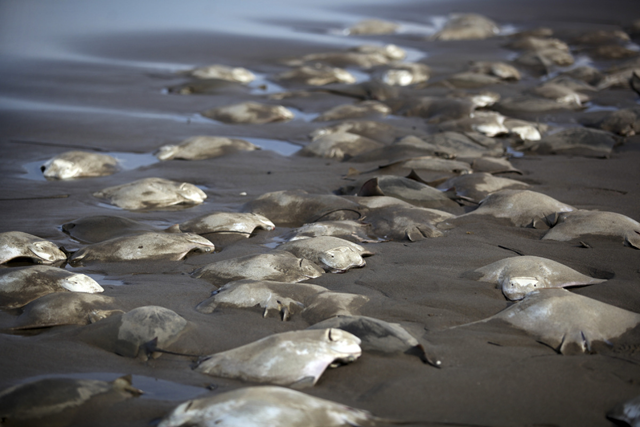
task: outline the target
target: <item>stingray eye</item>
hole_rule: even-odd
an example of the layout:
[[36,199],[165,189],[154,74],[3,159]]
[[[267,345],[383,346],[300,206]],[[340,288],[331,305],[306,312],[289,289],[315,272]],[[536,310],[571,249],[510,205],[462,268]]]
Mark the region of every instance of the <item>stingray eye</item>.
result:
[[41,172],[45,172],[46,168],[45,164],[44,166],[43,164],[40,168]]
[[328,331],[327,338],[330,340],[328,341],[333,341],[332,333],[332,329],[328,329]]

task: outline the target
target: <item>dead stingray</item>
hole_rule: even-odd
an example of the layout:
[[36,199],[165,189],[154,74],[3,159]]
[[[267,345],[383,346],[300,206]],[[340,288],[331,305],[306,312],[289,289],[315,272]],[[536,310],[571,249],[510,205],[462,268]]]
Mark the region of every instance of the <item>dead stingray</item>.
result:
[[615,136],[608,132],[593,129],[583,128],[570,128],[545,137],[538,141],[529,142],[519,149],[521,151],[543,154],[554,154],[577,155],[591,157],[608,158],[618,142]]
[[304,302],[306,298],[329,290],[321,286],[304,283],[294,283],[246,279],[228,283],[212,293],[210,297],[200,303],[196,308],[199,312],[207,314],[211,313],[219,307],[249,308],[259,306],[264,309],[263,317],[268,317],[274,314],[279,315],[284,322],[292,315],[301,312],[304,307]]
[[471,64],[470,71],[496,76],[503,80],[513,80],[515,81],[520,80],[521,76],[520,72],[516,68],[509,64],[503,62],[493,61],[476,61]]
[[345,69],[333,67],[319,63],[304,65],[281,73],[274,77],[277,80],[300,84],[315,86],[321,86],[333,83],[356,83],[356,78]]
[[94,177],[110,175],[114,173],[118,170],[118,161],[112,156],[104,154],[80,151],[70,151],[58,155],[49,160],[40,167],[46,179],[58,179],[62,180],[85,177]]
[[294,241],[312,237],[325,236],[331,236],[340,238],[357,243],[372,243],[380,241],[373,235],[370,225],[359,221],[344,220],[342,221],[324,221],[306,224],[301,227],[292,230],[282,237],[285,241]]
[[359,135],[346,132],[341,132],[320,136],[296,153],[300,155],[327,158],[333,158],[341,160],[345,158],[349,158],[376,149],[382,148],[383,144],[368,138]]
[[305,308],[302,313],[302,317],[310,324],[314,324],[333,317],[341,315],[352,315],[359,314],[359,309],[370,300],[364,295],[326,291],[307,297],[304,302]]
[[474,323],[481,323],[493,320],[501,320],[536,337],[541,342],[563,354],[568,354],[590,352],[592,343],[598,341],[608,342],[640,324],[640,315],[587,297],[575,294],[563,289],[544,289],[531,292],[520,302],[487,319]]
[[355,156],[349,159],[350,162],[372,162],[376,161],[389,163],[417,157],[430,156],[435,156],[447,159],[453,158],[457,155],[455,151],[446,147],[442,147],[414,136],[408,136],[399,140],[391,145],[371,150]]
[[347,240],[331,236],[320,236],[299,240],[292,241],[279,245],[278,250],[290,252],[299,257],[307,259],[315,263],[327,271],[334,273],[342,273],[352,268],[364,267],[366,263],[362,256],[374,255],[361,246]]
[[360,21],[345,30],[347,35],[371,35],[394,34],[400,27],[400,25],[394,22],[377,19],[367,19]]
[[406,135],[406,130],[391,125],[387,123],[365,120],[346,120],[333,125],[316,129],[309,136],[314,140],[322,136],[337,133],[345,132],[355,134],[366,137],[385,144],[389,144]]
[[245,235],[248,237],[255,232],[256,228],[271,231],[276,227],[269,219],[261,215],[253,213],[219,212],[215,212],[172,226],[167,230],[171,232],[185,232],[199,234],[199,235],[211,233],[236,233]]
[[425,82],[429,79],[431,72],[430,68],[426,64],[418,63],[402,62],[404,63],[394,63],[384,66],[376,67],[372,74],[372,78],[387,85],[396,86],[407,86]]
[[0,233],[0,265],[18,258],[27,258],[38,264],[49,264],[60,263],[66,260],[67,256],[54,243],[30,234],[18,231],[12,231],[8,232]]
[[633,107],[635,108],[622,109],[610,112],[600,119],[601,120],[593,121],[583,120],[583,124],[623,136],[632,136],[640,133],[640,107]]
[[141,222],[120,216],[102,215],[97,215],[80,218],[62,225],[62,230],[78,241],[86,243],[96,243],[118,237],[155,231],[161,231],[154,227]]
[[207,95],[232,94],[236,95],[241,94],[247,94],[251,91],[247,86],[241,83],[222,79],[201,79],[193,80],[177,85],[168,87],[166,90],[171,94],[188,95],[198,95],[203,94]]
[[484,172],[494,174],[510,173],[511,172],[522,175],[522,172],[513,166],[509,160],[505,158],[482,157],[470,158],[460,158],[458,160],[469,164],[474,172]]
[[318,122],[348,119],[362,118],[370,116],[378,116],[383,117],[391,113],[391,109],[386,105],[377,101],[370,100],[366,101],[362,101],[355,104],[345,104],[334,107],[326,111],[314,119],[313,121]]
[[476,132],[489,137],[509,134],[509,130],[504,124],[506,117],[496,112],[479,111],[471,113],[470,117],[448,121],[438,126],[439,131],[468,132]]
[[473,172],[470,164],[462,161],[445,159],[433,156],[419,156],[387,164],[379,167],[379,172],[387,172],[391,173],[395,171],[402,171],[407,174],[412,170],[423,172],[421,171],[443,172],[449,174],[464,174]]
[[37,426],[41,427],[71,425],[75,415],[81,407],[98,396],[111,396],[110,402],[115,403],[113,399],[122,400],[141,395],[142,391],[131,386],[131,375],[127,375],[110,382],[97,380],[62,378],[46,378],[17,385],[6,389],[0,392],[0,418],[6,426],[18,425],[25,426]]
[[209,375],[230,378],[236,378],[244,381],[261,382],[290,386],[294,388],[302,388],[314,386],[328,366],[337,366],[355,361],[361,354],[360,339],[348,332],[338,329],[294,331],[274,334],[249,344],[227,351],[210,355],[197,365],[195,370]]
[[475,173],[471,174],[467,174],[452,178],[436,187],[443,191],[451,191],[455,192],[456,197],[476,203],[478,203],[488,195],[504,189],[513,189],[530,187],[528,184],[515,180],[504,178],[495,177],[488,173]]
[[263,124],[275,122],[288,121],[294,118],[293,112],[283,106],[262,104],[251,102],[245,102],[207,110],[201,113],[205,117],[225,123],[232,124]]
[[87,246],[74,253],[70,260],[72,264],[82,264],[90,262],[118,262],[136,260],[170,260],[175,261],[183,259],[191,251],[210,252],[214,251],[214,245],[208,240],[196,234],[190,233],[165,233],[149,232],[137,235],[119,237]]
[[214,262],[195,270],[191,273],[192,277],[201,278],[217,286],[221,286],[229,282],[243,279],[266,280],[289,282],[297,282],[322,276],[323,270],[312,262],[298,257],[288,252],[280,251],[271,251],[270,253],[250,255]]
[[495,107],[497,110],[506,114],[513,113],[541,113],[559,110],[573,110],[581,107],[564,103],[560,103],[554,100],[536,96],[528,96],[524,96],[512,97],[503,99],[498,102]]
[[247,69],[239,67],[232,67],[216,64],[213,65],[198,67],[188,71],[187,74],[200,79],[217,79],[246,84],[249,83],[255,79],[255,75]]
[[0,308],[19,308],[40,297],[55,292],[73,292],[96,293],[105,291],[97,282],[90,277],[83,274],[73,273],[61,268],[40,265],[18,269],[0,270]]
[[297,66],[307,63],[314,63],[319,62],[339,67],[347,67],[354,66],[364,68],[370,68],[374,66],[386,64],[393,61],[404,59],[406,52],[397,46],[391,44],[383,46],[369,45],[364,45],[352,47],[345,51],[333,52],[325,52],[305,55],[300,59],[296,59],[285,61],[286,65]]
[[116,300],[109,296],[94,294],[74,292],[57,292],[40,297],[24,306],[22,314],[16,320],[13,329],[20,330],[50,327],[64,325],[86,325],[121,312],[116,309]]
[[632,427],[640,427],[640,395],[634,398],[619,404],[607,413],[607,418],[613,420],[623,422]]
[[420,97],[418,98],[409,98],[398,101],[399,105],[394,105],[396,114],[411,117],[419,117],[427,120],[428,124],[436,124],[451,120],[461,119],[469,117],[475,108],[471,101],[464,99],[455,99],[436,97]]
[[499,218],[508,218],[515,226],[524,227],[542,228],[554,222],[557,214],[563,212],[569,212],[575,209],[546,195],[528,190],[502,190],[488,196],[480,202],[480,206],[476,210],[464,215],[490,215]]
[[509,118],[506,118],[504,122],[505,127],[507,128],[510,134],[516,136],[523,141],[537,141],[542,138],[542,134],[548,130],[548,126],[545,124],[529,122],[528,121]]
[[186,139],[177,145],[165,145],[159,148],[156,157],[161,160],[181,159],[184,160],[199,160],[219,157],[228,154],[240,151],[251,151],[260,149],[261,148],[247,141],[241,139],[213,136],[197,136]]
[[532,291],[547,288],[560,288],[596,284],[604,282],[607,280],[596,279],[582,274],[560,263],[544,258],[533,256],[519,256],[504,259],[475,270],[474,272],[480,274],[479,281],[494,283],[500,288],[505,296],[511,300],[520,300]]
[[557,223],[541,239],[561,241],[567,241],[578,238],[585,235],[594,235],[617,236],[623,238],[625,244],[640,250],[640,223],[624,215],[611,212],[590,211],[584,210],[578,210],[568,213],[563,213],[558,216]]
[[453,74],[440,84],[446,82],[447,86],[452,86],[456,88],[467,89],[479,88],[484,86],[500,84],[503,81],[498,77],[492,75],[470,71]]
[[411,242],[422,240],[426,238],[434,238],[441,237],[445,234],[435,225],[447,219],[454,218],[454,215],[440,210],[416,207],[411,205],[407,206],[390,205],[372,208],[371,213],[363,220],[372,226],[373,231],[379,238],[398,241],[407,240]]
[[146,178],[121,185],[107,188],[92,194],[97,198],[106,199],[112,204],[123,209],[131,210],[158,209],[178,205],[195,205],[203,203],[207,196],[201,189],[192,184],[185,182],[181,183],[159,178]]
[[479,14],[452,14],[442,30],[433,35],[431,39],[444,41],[453,40],[464,40],[483,39],[497,35],[500,31],[495,22]]

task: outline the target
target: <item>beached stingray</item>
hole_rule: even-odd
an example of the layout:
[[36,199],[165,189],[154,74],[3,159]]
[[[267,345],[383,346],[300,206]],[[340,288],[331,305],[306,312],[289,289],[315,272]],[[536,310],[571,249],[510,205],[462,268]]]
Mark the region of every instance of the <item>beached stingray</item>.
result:
[[640,249],[640,223],[626,216],[617,213],[596,211],[580,210],[560,214],[557,219],[557,223],[543,236],[542,240],[569,241],[584,236],[592,235],[611,236],[621,237],[626,245]]
[[523,151],[540,154],[554,154],[577,155],[589,157],[595,157],[608,158],[618,142],[615,136],[608,132],[592,129],[579,127],[575,128],[566,129],[554,134],[546,136],[539,141],[528,142],[518,150]]
[[347,29],[346,32],[349,35],[370,35],[393,34],[400,28],[399,24],[390,21],[377,19],[366,19],[356,23]]
[[302,313],[302,317],[310,324],[314,324],[333,317],[341,315],[354,315],[359,314],[359,309],[369,301],[368,297],[362,295],[338,292],[326,291],[310,296],[304,300],[305,308]]
[[156,231],[161,231],[150,225],[124,217],[108,215],[97,215],[80,218],[62,225],[62,230],[78,241],[86,243],[96,243],[118,237]]
[[407,136],[390,145],[371,150],[355,156],[349,159],[350,162],[372,162],[376,161],[385,163],[405,160],[416,157],[431,156],[435,156],[447,159],[451,159],[456,156],[456,152],[452,149],[445,147],[439,146],[434,143],[419,138],[414,136]]
[[420,156],[390,163],[379,167],[377,172],[388,173],[403,172],[407,174],[412,170],[421,172],[425,171],[436,172],[443,172],[449,174],[465,174],[473,172],[470,164],[462,161],[445,159],[433,156]]
[[0,308],[19,308],[40,297],[55,292],[73,292],[96,293],[105,291],[97,282],[90,277],[83,274],[69,272],[61,268],[40,265],[25,268],[0,270]]
[[502,190],[488,196],[480,202],[480,206],[475,210],[465,215],[490,215],[499,218],[508,218],[515,226],[522,227],[526,227],[543,228],[551,223],[555,222],[555,218],[558,213],[574,211],[574,208],[543,194],[527,190]]
[[187,401],[177,407],[161,421],[158,427],[208,427],[212,425],[227,426],[255,426],[266,425],[274,427],[369,427],[388,424],[389,421],[372,416],[369,412],[305,394],[288,388],[273,386],[256,386],[243,388],[203,398]]
[[617,405],[607,413],[607,418],[617,421],[626,423],[631,427],[636,427],[640,426],[640,395],[627,401]]
[[578,108],[575,104],[560,103],[554,100],[537,96],[524,95],[502,99],[494,106],[497,110],[506,114],[515,113],[542,113],[560,110],[570,110]]
[[531,90],[533,94],[537,95],[574,108],[580,108],[589,101],[589,97],[586,95],[566,86],[551,82],[547,82]]
[[194,233],[165,233],[149,232],[136,235],[119,237],[87,246],[74,253],[70,260],[71,264],[83,264],[93,262],[117,262],[137,260],[170,260],[175,261],[183,259],[191,251],[210,252],[214,251],[214,245],[208,240]]
[[308,63],[314,63],[319,62],[338,67],[348,67],[353,66],[367,69],[374,66],[383,65],[395,61],[404,59],[406,52],[397,46],[389,44],[384,46],[370,45],[362,45],[349,48],[345,51],[333,52],[325,52],[305,55],[300,59],[295,59],[283,61],[286,65],[295,66],[299,66]]
[[288,121],[294,118],[293,112],[283,106],[275,105],[262,104],[254,102],[246,102],[224,106],[207,110],[201,113],[205,117],[225,123],[232,124],[262,124],[275,122]]
[[214,262],[195,270],[191,273],[192,277],[201,278],[217,286],[221,286],[229,282],[243,279],[266,280],[289,282],[297,282],[322,276],[323,270],[312,262],[298,257],[288,252],[282,251],[271,251],[270,253],[250,255]]
[[333,67],[319,63],[306,65],[289,70],[279,74],[274,78],[277,80],[314,86],[320,86],[335,83],[356,83],[356,78],[346,70],[341,68]]
[[334,158],[340,160],[353,157],[366,152],[377,149],[382,148],[383,144],[371,139],[359,135],[346,132],[339,132],[321,136],[317,138],[297,152],[298,155],[319,157],[326,158]]
[[363,136],[385,144],[394,142],[397,139],[406,135],[406,130],[382,122],[366,120],[346,120],[333,125],[319,128],[310,133],[310,137],[314,140],[320,137],[331,134],[345,132]]
[[144,392],[131,386],[131,376],[127,375],[108,382],[98,380],[63,378],[47,378],[28,382],[7,388],[0,393],[0,417],[3,426],[39,426],[39,427],[72,425],[76,413],[86,404],[95,398],[103,397],[107,399],[103,403],[113,403],[117,401],[139,396]]
[[547,125],[538,123],[534,123],[518,119],[506,118],[504,122],[504,125],[508,130],[510,134],[519,137],[523,141],[536,141],[542,139],[542,133],[548,129]]
[[344,220],[342,221],[323,221],[306,224],[301,227],[292,230],[282,237],[287,241],[292,241],[321,236],[332,236],[358,243],[372,243],[380,241],[373,235],[370,225],[359,221]]
[[199,67],[187,71],[187,74],[200,79],[217,79],[246,84],[249,83],[255,79],[255,75],[247,69],[240,67],[233,67],[217,64]]
[[517,189],[529,187],[529,185],[519,181],[505,178],[495,177],[488,173],[473,173],[459,176],[452,178],[436,187],[443,191],[453,191],[458,198],[476,203],[478,203],[489,194],[505,189]]
[[474,158],[461,158],[457,160],[469,163],[473,171],[479,173],[484,172],[494,174],[510,173],[513,172],[522,175],[522,172],[513,166],[509,160],[505,158],[481,157]]
[[450,76],[444,81],[437,83],[444,84],[457,88],[466,89],[480,88],[486,86],[499,84],[503,81],[498,77],[487,74],[468,71],[454,74]]
[[587,297],[575,294],[563,289],[543,289],[531,292],[520,302],[487,319],[474,323],[481,323],[493,320],[501,320],[536,337],[538,341],[543,343],[563,354],[568,354],[590,352],[592,343],[598,341],[606,342],[621,335],[635,327],[640,323],[640,315]]
[[326,111],[314,119],[313,121],[317,122],[362,118],[373,116],[383,117],[391,113],[391,109],[386,105],[377,101],[370,100],[366,101],[362,101],[354,104],[345,104],[334,107]]
[[384,66],[377,67],[372,74],[372,78],[387,85],[396,86],[407,86],[425,82],[429,79],[431,72],[430,68],[426,65],[421,63],[394,63]]
[[244,94],[249,93],[250,89],[245,84],[227,80],[210,78],[212,79],[196,79],[177,85],[171,86],[166,89],[168,93],[182,95],[199,95],[240,94]]
[[62,180],[85,177],[94,177],[110,175],[114,173],[118,170],[118,161],[110,155],[83,151],[70,151],[58,155],[49,160],[40,167],[45,177],[49,179],[60,179]]
[[117,309],[116,300],[112,297],[103,295],[75,292],[57,292],[40,297],[23,307],[23,311],[15,322],[13,329],[19,330],[50,327],[64,325],[86,325],[121,312]]
[[342,197],[330,194],[310,194],[303,190],[286,190],[266,193],[251,201],[244,204],[242,208],[242,212],[253,212],[267,217],[277,225],[301,226],[306,223],[330,220],[356,220],[364,216],[364,208],[353,202]]
[[593,278],[580,273],[562,264],[545,258],[533,256],[519,256],[503,259],[473,271],[481,276],[477,280],[496,284],[507,298],[511,300],[520,300],[532,291],[547,288],[560,288],[596,284],[604,282],[605,280]]
[[92,194],[95,198],[106,199],[112,204],[123,209],[131,210],[158,209],[179,205],[195,205],[203,203],[207,196],[201,189],[192,184],[184,182],[182,183],[159,178],[145,178],[121,185],[107,188]]
[[477,73],[492,75],[498,77],[503,80],[513,80],[515,81],[520,80],[521,76],[520,72],[513,66],[504,62],[494,61],[476,61],[471,64],[470,71]]
[[196,136],[187,139],[176,145],[165,145],[159,148],[155,155],[161,160],[179,159],[186,160],[199,160],[213,158],[240,151],[251,151],[260,149],[261,148],[247,141],[241,139],[213,136]]
[[442,30],[433,35],[431,39],[438,40],[466,40],[483,39],[497,35],[500,31],[495,22],[479,14],[452,14]]
[[442,132],[448,131],[453,132],[476,132],[491,137],[508,134],[509,130],[504,124],[506,118],[500,114],[495,112],[488,112],[478,111],[471,113],[470,117],[449,121],[439,125],[438,129]]
[[304,301],[309,297],[329,290],[321,286],[304,283],[294,283],[246,279],[228,283],[212,293],[212,296],[201,302],[196,308],[199,312],[208,314],[220,307],[249,308],[258,306],[264,309],[263,317],[268,317],[273,315],[280,316],[283,321],[287,320],[293,315],[302,311],[304,307]]
[[60,263],[66,260],[67,256],[54,243],[30,234],[18,231],[12,231],[8,232],[0,233],[0,265],[15,259],[22,258],[26,258],[37,264],[51,264]]
[[476,132],[465,132],[445,131],[427,137],[423,140],[440,148],[440,152],[453,153],[458,157],[469,156],[486,156],[501,157],[504,153],[504,149],[501,142]]
[[256,229],[261,229],[269,231],[273,230],[275,226],[269,219],[261,215],[253,213],[221,212],[213,212],[187,221],[170,227],[167,231],[174,232],[183,232],[199,234],[199,235],[211,233],[235,233],[243,235],[247,237],[254,233]]
[[290,252],[299,257],[310,260],[329,272],[336,273],[342,273],[352,268],[364,267],[366,263],[362,256],[374,255],[369,251],[355,243],[337,237],[329,236],[314,237],[287,242],[278,246],[278,250]]
[[355,361],[361,354],[360,339],[348,332],[338,329],[328,329],[319,330],[301,330],[274,334],[249,344],[227,351],[210,355],[194,369],[208,375],[240,379],[245,381],[260,382],[303,388],[315,385],[328,366],[337,366]]
[[583,121],[583,124],[620,135],[625,136],[632,136],[640,133],[640,107],[633,107],[635,108],[622,109],[610,112],[600,119],[594,122],[592,121]]
[[403,115],[409,117],[419,117],[425,119],[431,124],[436,124],[451,120],[460,119],[469,117],[475,108],[471,101],[464,99],[457,99],[425,96],[417,98],[409,98],[399,101],[399,105],[395,106],[396,114]]

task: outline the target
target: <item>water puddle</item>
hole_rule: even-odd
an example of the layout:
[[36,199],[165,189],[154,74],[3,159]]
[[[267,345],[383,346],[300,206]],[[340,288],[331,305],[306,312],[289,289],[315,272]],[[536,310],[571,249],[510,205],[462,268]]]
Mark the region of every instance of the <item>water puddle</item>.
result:
[[619,109],[616,107],[612,106],[608,106],[596,104],[590,102],[586,104],[587,108],[582,112],[588,113],[592,112],[605,111],[616,111]]
[[125,284],[122,280],[108,279],[103,275],[92,273],[85,273],[85,274],[93,279],[97,282],[103,287],[108,286],[121,286]]
[[506,148],[507,153],[510,157],[519,158],[520,158],[524,156],[524,153],[519,151],[514,150],[511,146],[507,145]]
[[278,140],[272,139],[258,138],[248,137],[240,137],[243,139],[253,144],[260,146],[263,150],[267,150],[274,151],[284,156],[289,156],[294,153],[300,150],[301,146],[285,141]]

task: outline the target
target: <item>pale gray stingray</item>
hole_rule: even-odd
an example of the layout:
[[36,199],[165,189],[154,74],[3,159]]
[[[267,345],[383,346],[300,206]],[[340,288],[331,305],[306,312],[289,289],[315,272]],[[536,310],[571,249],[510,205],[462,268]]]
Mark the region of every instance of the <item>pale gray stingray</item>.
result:
[[488,173],[473,173],[459,176],[452,178],[436,187],[443,191],[453,191],[457,197],[474,203],[478,203],[489,194],[505,189],[516,189],[529,187],[528,184],[515,180],[505,178],[495,177]]
[[617,405],[607,413],[607,418],[625,423],[631,427],[640,427],[640,395],[627,401]]
[[61,268],[40,265],[25,268],[0,270],[0,308],[19,308],[40,297],[55,292],[73,292],[96,293],[105,291],[97,282],[90,277],[83,274],[69,272]]
[[536,339],[563,354],[590,352],[592,343],[598,341],[607,342],[611,339],[618,337],[640,324],[640,315],[587,297],[575,294],[563,289],[544,289],[534,291],[529,294],[520,302],[487,319],[474,323],[481,323],[493,320],[501,320],[536,337]]
[[435,143],[429,142],[414,136],[406,136],[393,144],[365,152],[349,159],[350,162],[371,162],[375,161],[386,162],[392,162],[404,160],[416,157],[429,156],[436,156],[448,159],[454,158],[457,154],[454,150],[446,147],[440,146]]
[[62,230],[78,241],[89,243],[97,243],[117,237],[128,235],[139,234],[154,231],[161,231],[154,227],[144,223],[120,216],[102,215],[97,215],[80,218],[62,225]]
[[211,355],[199,363],[195,370],[199,372],[214,376],[239,379],[244,381],[261,382],[303,388],[315,385],[327,367],[353,362],[361,356],[360,339],[348,332],[338,329],[328,329],[319,330],[305,330],[285,332],[271,335],[249,344],[234,349]]
[[520,36],[511,40],[506,46],[513,49],[522,50],[537,51],[547,49],[557,49],[562,51],[569,52],[570,50],[569,46],[564,42],[556,38],[537,36],[533,35],[527,36]]
[[579,108],[589,101],[589,97],[568,87],[552,82],[547,82],[535,88],[530,91],[535,95],[550,99],[556,102],[567,105],[573,108]]
[[472,168],[469,163],[462,161],[445,159],[433,156],[420,156],[402,160],[380,166],[378,172],[390,173],[399,170],[407,173],[413,170],[418,171],[443,172],[449,174],[464,174],[472,172]]
[[468,163],[474,172],[484,172],[494,174],[510,173],[511,172],[522,175],[522,171],[514,167],[508,159],[504,158],[482,157],[470,157],[468,158],[464,157],[457,160]]
[[548,74],[554,66],[558,66],[565,67],[574,64],[575,60],[571,53],[562,49],[554,48],[544,48],[537,50],[524,52],[514,60],[515,63],[522,66],[527,67],[532,71],[539,74]]
[[476,61],[471,64],[470,71],[496,76],[503,80],[521,80],[521,74],[516,68],[509,64],[503,62],[493,61]]
[[194,136],[183,141],[176,145],[165,145],[159,148],[155,155],[160,160],[180,159],[185,160],[199,160],[213,158],[240,151],[251,151],[258,150],[261,148],[243,139],[214,136]]
[[252,212],[265,216],[278,225],[300,226],[306,223],[324,220],[357,220],[363,216],[365,209],[356,203],[339,196],[331,194],[310,194],[302,190],[286,190],[264,194],[250,202],[245,203],[242,208],[242,212]]
[[372,416],[369,412],[315,397],[288,388],[273,386],[256,386],[243,388],[203,398],[187,401],[177,407],[161,421],[158,427],[213,427],[214,425],[222,427],[233,427],[267,425],[273,427],[369,427],[389,424],[389,420],[385,420]]
[[325,135],[344,132],[360,135],[383,143],[391,143],[406,135],[406,130],[382,122],[366,120],[346,120],[333,125],[319,128],[310,133],[310,137],[314,140]]
[[116,262],[136,260],[170,260],[175,261],[183,259],[191,251],[210,252],[214,251],[214,245],[208,240],[194,233],[165,233],[149,232],[137,235],[118,237],[87,246],[74,253],[70,260],[71,264],[82,264],[92,262]]
[[431,72],[430,68],[426,65],[421,63],[393,63],[388,65],[377,67],[372,74],[372,78],[385,84],[393,86],[407,86],[425,82],[429,79]]
[[532,291],[547,288],[560,288],[596,284],[606,281],[601,279],[592,278],[555,261],[535,256],[519,256],[504,259],[474,270],[474,273],[480,274],[479,281],[495,283],[497,288],[501,289],[504,295],[511,300],[520,300]]
[[301,227],[292,230],[281,238],[287,241],[293,241],[312,237],[325,236],[330,236],[337,237],[358,243],[372,243],[380,241],[373,235],[370,225],[359,221],[344,220],[342,221],[323,221],[306,224]]
[[631,41],[631,40],[628,34],[621,30],[590,30],[575,37],[570,40],[570,43],[574,44],[591,45],[600,45],[615,42],[626,43]]
[[504,153],[504,149],[501,142],[476,132],[452,132],[446,131],[426,137],[425,142],[432,144],[438,147],[440,152],[453,153],[458,157],[467,156],[486,156],[501,157]]
[[121,185],[107,188],[92,194],[97,198],[106,199],[112,204],[123,209],[132,210],[157,209],[180,205],[195,205],[203,203],[207,196],[201,189],[192,184],[184,182],[182,183],[159,178],[145,178]]
[[265,318],[274,314],[279,315],[284,322],[293,315],[301,312],[304,307],[304,301],[309,297],[329,290],[321,286],[304,283],[294,283],[246,279],[228,283],[212,293],[210,297],[198,304],[196,308],[199,312],[207,314],[211,313],[219,307],[249,308],[258,306],[264,309],[263,316]]
[[201,79],[215,79],[224,80],[246,84],[249,83],[255,79],[255,75],[247,69],[239,67],[232,67],[216,64],[199,67],[189,70],[187,73],[193,77]]
[[524,95],[522,96],[513,97],[501,99],[497,104],[495,108],[502,112],[509,113],[539,113],[558,110],[569,110],[577,108],[576,105],[572,105],[564,103],[559,103],[554,100],[536,96]]
[[314,119],[315,122],[320,122],[347,119],[363,118],[373,116],[383,117],[391,113],[391,109],[386,105],[377,101],[369,100],[367,101],[363,101],[353,104],[345,104],[334,107],[326,111]]
[[364,68],[370,68],[374,66],[386,64],[398,60],[402,60],[406,56],[406,52],[397,46],[391,44],[383,46],[369,45],[363,45],[350,48],[345,51],[335,52],[328,52],[304,55],[301,59],[296,59],[284,61],[285,64],[292,66],[299,66],[308,63],[322,62],[334,66],[343,67],[354,66]]
[[436,124],[451,120],[459,119],[469,117],[471,113],[475,108],[474,104],[470,101],[466,99],[456,99],[424,96],[426,97],[408,98],[397,101],[397,105],[392,105],[397,114],[412,117],[419,117],[425,119],[431,124]]
[[225,123],[234,124],[262,124],[274,122],[288,121],[294,118],[293,112],[283,106],[263,104],[252,102],[246,102],[215,108],[203,111],[202,116]]
[[314,324],[339,315],[350,315],[359,314],[359,309],[370,300],[364,295],[326,291],[307,297],[304,302],[305,308],[302,313],[302,317],[310,324]]
[[67,256],[54,243],[30,234],[18,231],[12,231],[8,232],[0,233],[0,265],[18,258],[27,258],[38,264],[49,264],[60,263],[66,260]]
[[584,82],[594,88],[598,85],[605,75],[601,71],[596,68],[592,66],[586,65],[582,65],[563,72],[558,77],[567,77]]
[[275,225],[265,216],[253,213],[221,212],[213,212],[173,226],[167,230],[171,232],[185,232],[198,234],[200,235],[210,233],[236,233],[246,235],[247,238],[257,229],[261,229],[269,231],[275,229]]
[[111,402],[139,396],[144,392],[131,386],[131,375],[127,375],[110,382],[97,380],[62,378],[47,378],[28,382],[7,388],[0,393],[0,418],[5,426],[19,425],[24,427],[29,426],[60,426],[73,424],[74,415],[84,405],[99,396],[112,398]]
[[551,222],[552,217],[554,222],[557,213],[574,211],[573,207],[560,202],[546,195],[528,190],[502,190],[488,196],[480,202],[480,206],[475,210],[465,215],[490,215],[499,218],[507,218],[515,225],[521,227],[530,227],[539,228],[543,227]]
[[22,314],[16,320],[13,329],[20,330],[50,327],[62,325],[86,325],[121,312],[116,307],[116,299],[104,295],[74,292],[56,292],[41,297],[24,306]]
[[472,113],[466,118],[448,121],[438,126],[439,131],[443,132],[447,131],[454,132],[476,132],[491,137],[508,134],[509,130],[504,123],[506,118],[500,114],[495,112],[490,112],[478,111]]
[[480,108],[489,107],[495,104],[502,97],[496,92],[485,90],[477,90],[473,91],[461,90],[455,90],[446,94],[446,98],[465,100],[471,102],[474,108]]
[[60,179],[62,180],[85,177],[94,177],[110,175],[114,173],[118,170],[118,161],[113,157],[109,155],[82,151],[70,151],[57,155],[42,165],[41,169],[45,177],[49,179]]
[[611,212],[590,211],[584,210],[577,210],[572,212],[562,213],[558,216],[556,224],[541,239],[561,241],[567,241],[587,235],[594,235],[615,236],[622,237],[625,244],[640,250],[640,223],[624,215]]
[[554,154],[577,155],[591,157],[607,158],[611,155],[612,149],[619,143],[613,134],[604,131],[579,127],[575,128],[566,129],[554,134],[546,136],[539,141],[530,141],[518,150],[522,151],[541,154]]
[[547,131],[548,127],[547,125],[539,123],[534,123],[518,119],[506,118],[504,122],[505,127],[507,128],[510,134],[518,137],[524,141],[536,141],[542,139],[542,133]]
[[438,40],[462,40],[483,39],[497,35],[500,31],[496,23],[482,15],[476,14],[452,14],[442,30],[433,35],[431,39]]
[[640,107],[633,107],[635,108],[622,109],[610,112],[600,119],[596,121],[591,121],[583,120],[583,124],[587,126],[594,127],[620,135],[625,136],[631,136],[640,133]]
[[295,255],[313,262],[327,271],[334,273],[342,273],[352,268],[364,267],[366,263],[362,256],[369,256],[374,254],[357,244],[337,237],[329,236],[314,237],[287,242],[278,246],[278,250],[290,252]]
[[188,82],[166,88],[168,92],[173,94],[186,95],[213,94],[219,94],[223,93],[232,94],[244,94],[249,93],[250,89],[244,84],[227,80],[210,78],[212,79],[200,79],[188,81]]
[[478,88],[490,85],[495,85],[503,82],[500,78],[492,75],[470,71],[453,74],[444,81],[438,83],[442,84],[446,81],[447,86],[452,86],[456,88],[470,89],[474,88]]
[[327,158],[333,158],[341,160],[345,158],[350,158],[372,150],[382,148],[383,144],[371,139],[359,135],[346,132],[340,132],[324,135],[319,137],[301,149],[297,154],[307,156],[311,156]]
[[297,282],[322,276],[323,270],[312,262],[298,257],[288,252],[280,251],[271,251],[271,253],[250,255],[214,262],[195,270],[191,273],[192,277],[201,278],[217,286],[221,286],[229,282],[243,279],[266,280],[289,282]]
[[400,28],[399,24],[390,21],[377,19],[366,19],[361,21],[360,21],[346,29],[346,33],[349,35],[370,35],[393,34]]
[[282,80],[300,84],[304,84],[314,86],[320,86],[335,83],[356,83],[356,78],[346,70],[341,68],[333,67],[319,63],[305,65],[286,71],[275,76],[275,80]]

